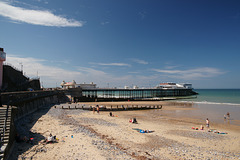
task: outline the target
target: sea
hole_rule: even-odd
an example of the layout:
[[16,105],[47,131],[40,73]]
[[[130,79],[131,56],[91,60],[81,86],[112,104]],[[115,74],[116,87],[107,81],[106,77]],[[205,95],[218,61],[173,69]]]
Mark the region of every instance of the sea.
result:
[[226,123],[226,121],[223,116],[227,114],[228,111],[230,114],[230,118],[227,122],[229,124],[240,126],[240,89],[195,89],[195,90],[198,94],[196,97],[189,99],[180,100],[183,102],[189,102],[193,104],[192,107],[196,109],[186,112],[179,112],[175,113],[175,116],[182,116],[199,118],[203,120],[203,121],[207,118],[209,118],[211,122],[218,123]]
[[187,101],[198,102],[196,103],[219,104],[236,105],[240,105],[240,89],[196,89],[193,91],[195,91],[199,94],[195,97],[197,98],[187,100]]

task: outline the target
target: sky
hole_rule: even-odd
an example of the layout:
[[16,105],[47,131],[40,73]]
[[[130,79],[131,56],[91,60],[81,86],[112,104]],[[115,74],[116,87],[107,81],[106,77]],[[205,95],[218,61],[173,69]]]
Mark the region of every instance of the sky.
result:
[[62,81],[70,82],[74,80],[78,83],[96,83],[98,87],[122,87],[126,86],[153,87],[162,82],[191,83],[195,89],[210,88],[240,88],[240,0],[234,0],[60,0],[0,0],[0,46],[7,54],[5,63],[13,66],[31,78],[40,78],[42,87],[59,87]]

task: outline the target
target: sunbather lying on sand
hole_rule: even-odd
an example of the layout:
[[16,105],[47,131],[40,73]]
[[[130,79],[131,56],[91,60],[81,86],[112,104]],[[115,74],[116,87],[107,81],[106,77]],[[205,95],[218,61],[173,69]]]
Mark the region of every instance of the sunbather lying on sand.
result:
[[[197,127],[192,127],[192,129],[197,130],[200,128]],[[203,124],[202,126],[201,124],[200,129],[200,130],[204,130]]]
[[227,134],[227,132],[223,132],[216,130],[208,130],[208,132],[211,132],[219,134]]
[[144,130],[136,128],[131,128],[134,130],[136,130],[140,133],[151,133],[155,131],[149,130]]
[[52,136],[51,132],[50,135],[42,142],[45,143],[50,143],[57,142],[56,136]]

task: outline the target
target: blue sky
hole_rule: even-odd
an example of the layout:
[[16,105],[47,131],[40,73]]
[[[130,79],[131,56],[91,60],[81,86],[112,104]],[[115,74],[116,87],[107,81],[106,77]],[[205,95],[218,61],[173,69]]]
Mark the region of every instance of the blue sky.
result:
[[152,87],[162,82],[192,83],[194,88],[240,88],[240,63],[240,0],[234,0],[145,0],[31,0],[0,0],[0,45],[7,54],[6,62],[21,70],[21,65],[25,74],[31,78],[39,76],[44,87],[58,87],[63,80],[68,81],[74,80],[78,83],[87,83],[94,82],[100,87],[119,87],[136,85],[140,87]]

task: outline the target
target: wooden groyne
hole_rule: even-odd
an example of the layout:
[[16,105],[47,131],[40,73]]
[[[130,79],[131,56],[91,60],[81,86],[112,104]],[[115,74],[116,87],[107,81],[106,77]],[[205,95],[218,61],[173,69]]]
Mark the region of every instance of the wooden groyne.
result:
[[[112,105],[108,106],[100,106],[99,109],[101,111],[122,111],[137,110],[141,110],[158,109],[162,109],[163,106],[161,105],[144,105],[146,106],[140,105]],[[69,109],[79,109],[93,111],[93,109],[97,110],[98,109],[94,106],[88,106],[77,104],[73,105],[73,104],[69,105],[55,106],[54,107],[56,108],[67,109],[71,110]]]

